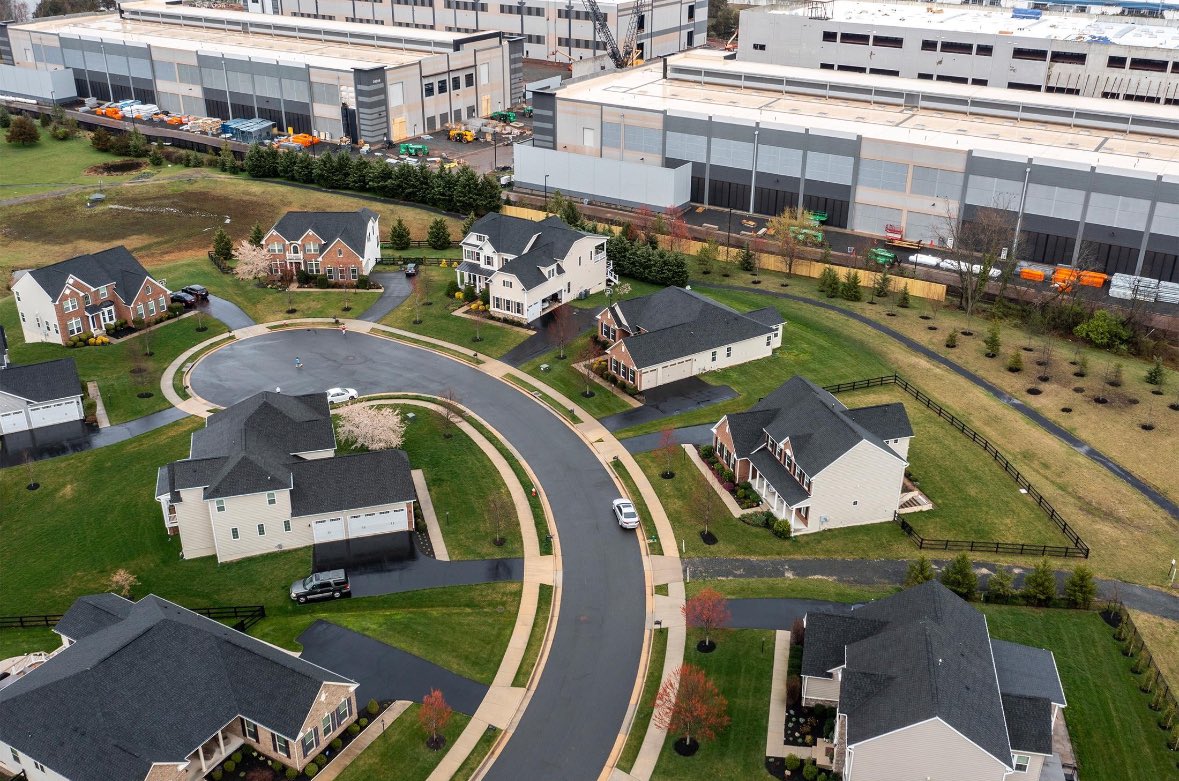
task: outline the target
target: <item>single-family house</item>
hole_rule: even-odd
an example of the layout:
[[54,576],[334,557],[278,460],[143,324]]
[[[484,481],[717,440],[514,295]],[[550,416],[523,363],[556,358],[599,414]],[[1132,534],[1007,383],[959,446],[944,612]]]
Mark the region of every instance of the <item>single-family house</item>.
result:
[[[78,421],[84,418],[81,384],[73,358],[63,358],[35,364],[22,365],[8,364],[0,359],[0,436]],[[4,331],[0,328],[0,340]]]
[[0,688],[0,770],[33,781],[199,781],[234,752],[252,750],[287,767],[301,770],[357,718],[356,682],[154,595],[133,602],[111,593],[79,598],[55,626],[64,643],[45,662]]
[[15,297],[25,343],[44,342],[63,344],[75,335],[104,334],[106,325],[118,321],[149,320],[166,313],[170,300],[170,292],[162,283],[154,278],[123,245],[91,254],[82,255],[40,268],[15,272],[11,288]]
[[995,781],[1064,779],[1059,757],[1053,753],[1053,728],[1066,702],[1052,652],[990,638],[986,617],[935,580],[839,614],[810,611],[806,616],[801,671],[803,705],[823,704],[836,706],[833,765],[846,781]]
[[849,409],[829,393],[797,374],[745,412],[727,414],[713,428],[713,444],[720,459],[733,471],[736,483],[749,481],[777,517],[790,520],[793,534],[804,534],[825,529],[891,521],[900,506],[909,446],[913,431],[903,404],[895,403]]
[[320,393],[295,396],[263,391],[207,418],[206,427],[192,434],[189,458],[165,465],[158,470],[156,493],[169,534],[179,534],[184,558],[216,555],[221,562],[318,543],[413,530],[415,493],[407,455],[399,449],[335,456],[336,443],[326,394]]
[[608,282],[617,282],[605,250],[607,237],[574,229],[558,217],[551,216],[539,222],[492,212],[477,220],[461,243],[464,261],[456,269],[456,282],[461,287],[472,286],[478,294],[489,287],[489,308],[492,315],[525,323],[529,323],[571,299],[604,290]]
[[776,308],[770,307],[742,313],[688,289],[669,287],[652,294],[616,302],[597,314],[597,333],[608,345],[604,351],[610,373],[642,391],[709,371],[729,367],[770,356],[775,348],[781,346],[784,320]]
[[263,247],[271,259],[271,276],[277,278],[285,276],[295,277],[301,272],[311,276],[324,276],[334,285],[354,283],[362,276],[368,276],[380,258],[380,238],[379,215],[370,209],[364,208],[355,211],[330,212],[291,211],[283,215],[264,237]]

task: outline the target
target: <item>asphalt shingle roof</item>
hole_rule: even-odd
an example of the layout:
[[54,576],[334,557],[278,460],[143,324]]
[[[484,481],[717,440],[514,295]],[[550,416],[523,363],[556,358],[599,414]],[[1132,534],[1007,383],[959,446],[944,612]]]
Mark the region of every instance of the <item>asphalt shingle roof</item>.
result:
[[64,358],[41,363],[24,365],[11,365],[0,371],[0,392],[25,399],[32,402],[44,402],[81,395],[82,389],[75,363],[73,358]]
[[626,325],[633,335],[621,339],[637,368],[649,367],[760,336],[772,334],[774,326],[784,322],[779,314],[776,322],[772,322],[770,313],[760,310],[756,319],[691,291],[675,287],[668,287],[655,293],[619,302],[610,307],[616,322]]
[[[541,270],[565,259],[569,251],[578,240],[595,235],[572,228],[557,216],[550,216],[540,222],[491,212],[472,224],[471,233],[483,234],[497,253],[515,256],[503,264],[495,273],[510,274],[517,278],[526,289],[532,289],[543,283],[547,278]],[[486,269],[474,273],[487,275]]]
[[72,276],[93,287],[99,287],[113,284],[115,292],[124,302],[132,301],[149,274],[127,248],[121,245],[100,252],[79,256],[33,270],[28,272],[54,301],[59,296],[68,279]]
[[1063,707],[1067,704],[1060,680],[1053,653],[1049,650],[993,639],[991,643],[1000,690],[1004,694],[1008,694],[1041,698]]
[[846,410],[846,415],[865,429],[883,440],[898,438],[912,437],[914,433],[904,404],[897,402],[892,403]]
[[384,450],[301,462],[293,464],[294,486],[291,496],[292,516],[301,516],[340,510],[346,510],[414,500],[416,496],[407,455],[402,450]]
[[188,755],[239,714],[294,740],[325,682],[352,685],[352,681],[153,595],[136,602],[124,619],[92,633],[0,691],[0,740],[73,781],[143,781],[154,762],[184,762]]
[[[847,664],[841,676],[839,711],[847,715],[847,741],[851,745],[933,718],[939,718],[1008,767],[1011,762],[1011,748],[985,618],[938,582],[931,581],[857,608],[850,616],[852,622],[869,621],[858,628],[852,623],[808,619],[806,646],[817,641],[821,653],[844,644]],[[804,646],[804,675],[808,668]]]
[[782,498],[791,506],[795,506],[810,498],[808,493],[786,469],[784,465],[775,459],[766,449],[762,448],[753,452],[749,457],[750,462],[770,483]]
[[1052,755],[1052,703],[1044,698],[1018,696],[1004,693],[1002,700],[1011,749],[1016,752],[1024,751],[1048,755]]
[[60,635],[76,641],[108,627],[126,618],[135,603],[112,593],[85,595],[77,599],[54,627],[54,631]]
[[324,250],[338,238],[360,256],[364,253],[368,225],[370,220],[378,219],[378,215],[370,209],[363,208],[355,211],[343,212],[325,212],[293,211],[285,213],[272,229],[288,241],[297,241],[310,231],[320,238]]

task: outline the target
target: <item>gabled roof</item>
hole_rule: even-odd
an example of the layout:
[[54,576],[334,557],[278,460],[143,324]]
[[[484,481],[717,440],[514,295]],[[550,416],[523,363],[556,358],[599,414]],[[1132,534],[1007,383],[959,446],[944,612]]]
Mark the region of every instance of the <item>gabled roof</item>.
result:
[[[512,274],[526,289],[533,289],[548,279],[541,270],[560,263],[577,241],[588,237],[607,238],[572,228],[559,217],[550,216],[540,222],[491,212],[473,223],[470,234],[483,234],[497,253],[514,256],[493,273]],[[564,268],[558,268],[558,273],[564,273]],[[488,274],[485,270],[476,273]]]
[[1052,704],[1047,699],[1006,694],[1002,694],[1002,702],[1012,751],[1017,752],[1023,751],[1048,755],[1053,754],[1052,715]]
[[94,288],[113,284],[117,295],[125,302],[130,302],[139,291],[145,281],[150,275],[126,247],[120,245],[100,252],[78,256],[44,267],[33,269],[28,272],[52,299],[56,300],[71,275]]
[[34,402],[42,402],[78,396],[82,393],[80,381],[73,358],[63,358],[36,364],[20,365],[12,365],[0,370],[0,392]]
[[149,595],[130,606],[125,617],[88,634],[0,692],[0,739],[72,781],[143,781],[154,762],[180,762],[239,714],[287,737],[296,739],[325,682],[354,686],[350,680],[160,598]]
[[54,627],[54,631],[61,636],[77,641],[123,620],[130,612],[135,603],[113,593],[85,595],[77,599]]
[[379,219],[379,215],[370,209],[362,208],[356,211],[342,212],[291,211],[283,215],[271,229],[288,241],[298,241],[309,231],[318,236],[324,249],[338,239],[359,254],[363,254],[369,221]]
[[991,643],[1000,690],[1004,694],[1008,694],[1040,698],[1065,708],[1067,704],[1053,654],[1050,650],[1000,640],[992,639]]
[[291,516],[301,516],[346,509],[354,509],[414,500],[416,496],[407,455],[402,450],[383,450],[324,459],[317,459],[295,463],[292,467],[294,486],[291,496]]
[[852,745],[937,717],[1009,768],[1011,748],[985,617],[935,580],[854,609],[846,621],[836,622],[824,617],[808,618],[803,667],[806,675],[808,646],[816,642],[820,650],[844,644],[846,665],[841,674],[839,711],[847,716],[847,744]]
[[846,410],[846,415],[856,423],[883,440],[901,438],[912,437],[914,433],[904,405],[899,402],[891,403]]
[[617,323],[624,323],[634,334],[621,339],[637,368],[645,368],[756,337],[772,334],[775,326],[784,322],[780,314],[758,310],[758,317],[754,318],[689,290],[676,287],[668,287],[655,293],[614,303],[609,309]]

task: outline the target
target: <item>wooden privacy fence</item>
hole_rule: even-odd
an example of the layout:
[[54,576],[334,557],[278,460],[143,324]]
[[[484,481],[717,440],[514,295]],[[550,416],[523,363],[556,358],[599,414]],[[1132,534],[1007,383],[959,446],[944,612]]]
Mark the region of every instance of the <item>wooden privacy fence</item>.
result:
[[1072,546],[1058,546],[1004,542],[934,539],[924,538],[906,521],[894,512],[894,519],[908,536],[922,549],[1002,553],[1062,557],[1089,557],[1090,549],[1071,526],[1044,497],[995,446],[915,386],[895,374],[827,386],[823,389],[833,394],[888,385],[897,385],[988,453],[1026,493],[1071,542]]
[[[232,621],[235,629],[245,632],[267,616],[264,605],[247,605],[245,606],[227,606],[196,608],[190,608],[191,611],[217,621]],[[0,616],[0,629],[9,629],[55,627],[64,614],[32,614],[30,615]]]
[[[849,270],[858,271],[862,287],[875,287],[880,273],[871,270],[851,268],[810,259],[804,256],[818,254],[820,250],[800,246],[791,270],[787,271],[787,258],[773,252],[761,250],[753,251],[758,269],[812,278],[818,278],[826,268],[831,268],[843,278]],[[910,295],[930,300],[945,301],[947,286],[939,283],[889,274],[889,290],[899,292],[907,285]],[[695,254],[706,244],[698,240],[660,235],[659,242],[662,247],[675,250],[690,256]],[[509,205],[502,207],[503,214],[536,221],[543,220],[547,215],[541,210]],[[721,253],[720,262],[735,265],[738,256],[736,252]],[[724,236],[718,234],[719,243],[723,248]],[[756,244],[769,244],[768,240],[760,240]],[[740,245],[732,244],[731,249],[738,250]],[[757,246],[751,243],[751,249]]]
[[1124,604],[1119,601],[1117,605],[1121,621],[1113,637],[1122,644],[1122,654],[1135,659],[1130,671],[1139,677],[1138,684],[1142,692],[1151,695],[1150,708],[1160,714],[1158,725],[1169,734],[1168,747],[1179,751],[1179,700],[1172,684],[1155,662],[1155,656],[1138,630]]

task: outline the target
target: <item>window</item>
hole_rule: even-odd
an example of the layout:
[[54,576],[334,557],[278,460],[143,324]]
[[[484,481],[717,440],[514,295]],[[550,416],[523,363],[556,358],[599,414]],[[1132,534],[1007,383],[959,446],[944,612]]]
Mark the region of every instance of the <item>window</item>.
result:
[[873,37],[873,45],[881,47],[892,48],[903,48],[903,38],[891,36],[880,36],[878,35]]
[[726,358],[727,358],[731,357],[732,353],[732,347],[730,347],[732,346],[726,347]]
[[1027,60],[1044,61],[1048,59],[1048,54],[1047,50],[1040,49],[1022,48],[1017,47],[1013,49],[1012,59]]
[[766,44],[756,43],[752,45],[753,50],[758,51],[766,51]]
[[1088,56],[1084,52],[1053,51],[1050,56],[1050,61],[1059,63],[1085,65]]
[[67,331],[70,336],[81,334],[83,330],[82,321],[80,318],[73,318],[67,322]]
[[343,253],[342,248],[337,248],[337,257],[343,257]]
[[461,77],[457,76],[451,77],[451,87],[452,91],[457,91],[461,89]]
[[1026,91],[1034,91],[1038,92],[1042,90],[1041,85],[1035,84],[1015,82],[1009,82],[1007,86],[1010,89]]
[[923,51],[938,51],[938,42],[935,40],[924,39],[922,42],[921,49]]
[[772,335],[767,335],[766,340],[766,346],[770,348],[772,341]]
[[988,80],[984,78],[973,78],[969,81],[972,85],[981,86],[988,86]]
[[21,761],[20,755],[15,749],[10,747],[10,750],[13,761],[19,765]]
[[72,297],[66,299],[63,303],[63,311],[68,313],[74,311],[78,308],[78,304],[77,299]]
[[256,724],[244,718],[241,719],[243,732],[248,739],[254,742],[258,742],[258,728]]
[[280,254],[284,251],[284,246],[282,242],[272,242],[269,246],[269,252],[272,254]]
[[1030,757],[1026,755],[1013,755],[1013,765],[1016,772],[1025,773],[1027,772],[1030,762]]
[[429,82],[424,82],[424,97],[430,97],[434,96],[434,87],[433,83]]
[[339,723],[344,723],[351,715],[351,707],[350,700],[346,699],[341,702],[336,711],[337,718]]
[[890,69],[870,68],[868,72],[875,75],[898,76],[901,74],[898,70]]
[[145,290],[146,294],[150,296],[153,292],[152,288],[150,284],[149,284],[145,286]]
[[503,287],[506,288],[513,288],[513,282],[510,280],[505,279],[504,281],[503,279]]
[[711,351],[711,360],[712,362],[716,362],[717,358],[717,352],[718,351],[715,350]]
[[304,735],[301,742],[303,755],[306,758],[313,757],[319,741],[319,732],[318,727],[313,727],[311,731]]
[[89,305],[93,302],[89,293],[85,293],[83,295],[85,305]]
[[329,281],[334,281],[335,277],[335,271],[334,267],[327,266],[326,271],[326,276]]
[[268,492],[266,495],[266,500],[268,505],[276,505],[276,496],[275,492]]
[[282,756],[289,758],[291,757],[289,741],[285,738],[272,733],[272,746],[275,752]]
[[258,536],[265,536],[266,531],[265,530],[265,524],[260,522],[257,526],[257,532]]
[[34,760],[33,762],[35,769],[39,771],[44,772],[45,768],[39,761]]
[[973,53],[973,44],[964,42],[946,41],[941,41],[940,51],[944,53],[964,54],[969,55]]
[[838,42],[838,34],[834,31],[824,31],[822,35],[822,40],[825,42]]
[[1166,72],[1168,67],[1168,62],[1163,60],[1140,58],[1131,58],[1129,68],[1132,70],[1162,72]]
[[1124,69],[1127,64],[1127,58],[1123,56],[1109,56],[1107,60],[1107,67],[1111,68]]
[[447,93],[447,83],[446,79],[442,79],[437,81],[437,94],[441,95]]
[[215,506],[216,512],[225,512],[225,501],[222,499],[215,499]]
[[165,311],[167,307],[165,297],[161,295],[158,300],[158,307],[161,312]]
[[231,527],[230,531],[231,535],[231,539],[236,540],[240,539],[240,535],[237,527]]
[[870,42],[870,36],[865,34],[853,33],[845,33],[840,36],[840,42],[845,44],[858,45],[868,45]]
[[305,261],[306,263],[307,273],[314,275],[319,275],[321,266],[319,259]]
[[464,79],[464,85],[467,87],[474,87],[474,73],[466,73]]
[[321,249],[320,244],[316,242],[309,241],[304,243],[304,254],[318,254]]
[[988,45],[980,44],[976,46],[975,54],[978,56],[982,56],[991,57],[993,54],[993,45]]
[[695,19],[695,5],[689,5],[687,9],[687,19]]
[[108,290],[106,286],[101,286],[98,290],[99,299],[103,299],[107,298]]
[[830,63],[820,63],[820,70],[835,70],[834,64]]
[[359,272],[358,268],[353,265],[350,269],[350,278],[354,281],[358,280]]

